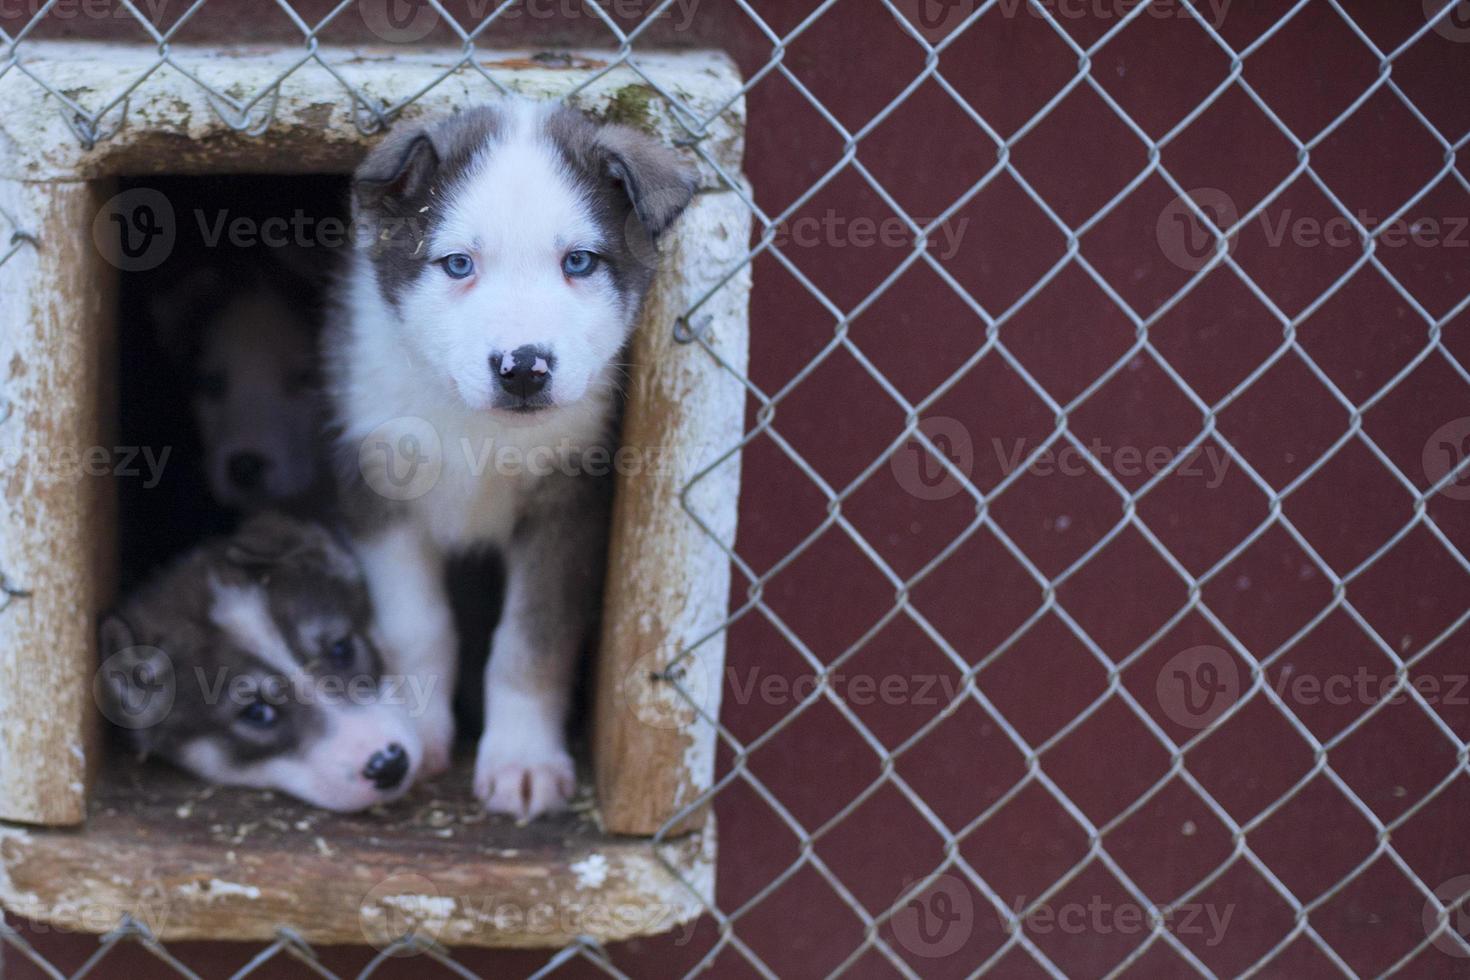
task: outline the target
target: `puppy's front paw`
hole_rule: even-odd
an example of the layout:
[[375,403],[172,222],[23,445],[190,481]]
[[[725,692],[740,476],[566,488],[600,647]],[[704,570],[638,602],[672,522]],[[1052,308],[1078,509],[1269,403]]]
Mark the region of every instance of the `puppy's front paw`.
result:
[[570,801],[576,786],[573,761],[565,750],[557,746],[534,745],[513,735],[502,737],[493,730],[485,732],[479,745],[473,791],[489,811],[511,815],[519,820],[526,820],[561,809]]
[[455,733],[455,723],[452,710],[448,705],[436,704],[427,707],[415,720],[423,748],[423,762],[420,771],[422,777],[432,777],[443,773],[449,768]]

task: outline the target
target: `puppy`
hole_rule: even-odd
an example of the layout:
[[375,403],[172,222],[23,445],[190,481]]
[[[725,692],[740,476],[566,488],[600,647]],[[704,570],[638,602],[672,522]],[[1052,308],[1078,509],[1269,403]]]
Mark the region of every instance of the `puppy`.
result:
[[249,519],[234,536],[209,541],[175,561],[101,623],[102,664],[97,691],[104,715],[125,730],[137,752],[161,756],[206,781],[277,790],[330,810],[352,811],[397,798],[412,784],[423,755],[411,716],[415,694],[410,688],[385,686],[367,591],[353,557],[320,526],[265,512]]
[[211,494],[220,506],[249,513],[269,506],[294,506],[313,511],[323,478],[325,404],[320,388],[317,347],[320,291],[286,262],[271,256],[257,259],[239,256],[187,273],[173,289],[162,291],[153,308],[160,342],[190,378],[192,412],[204,451],[204,467]]
[[608,515],[608,478],[589,473],[614,445],[619,359],[656,268],[655,242],[693,198],[696,174],[673,151],[641,133],[550,104],[510,100],[425,124],[400,126],[367,157],[353,179],[353,217],[361,231],[324,345],[348,522],[371,591],[388,661],[395,671],[445,679],[420,727],[429,772],[446,767],[454,732],[450,706],[457,648],[443,577],[446,555],[489,545],[501,550],[506,571],[505,597],[485,677],[485,729],[479,740],[473,788],[489,809],[526,819],[564,805],[575,787],[564,731],[575,663],[598,608]]

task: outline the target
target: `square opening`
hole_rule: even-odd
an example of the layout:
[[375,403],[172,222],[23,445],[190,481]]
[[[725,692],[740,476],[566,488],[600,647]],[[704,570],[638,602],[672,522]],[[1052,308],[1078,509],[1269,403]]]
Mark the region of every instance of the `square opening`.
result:
[[[91,148],[72,149],[66,128],[37,130],[38,147],[9,147],[0,178],[0,208],[31,237],[0,269],[0,356],[35,368],[8,389],[15,418],[0,429],[0,448],[41,444],[108,447],[108,478],[48,484],[0,547],[0,566],[19,597],[0,621],[0,671],[45,679],[24,698],[0,694],[0,704],[24,739],[0,738],[0,901],[23,918],[97,930],[99,908],[135,916],[161,938],[269,938],[286,922],[310,942],[385,942],[414,929],[450,945],[559,946],[583,934],[607,941],[665,931],[700,914],[713,889],[714,830],[701,805],[712,778],[718,682],[701,705],[670,704],[670,675],[720,676],[735,510],[744,419],[749,210],[722,175],[739,172],[744,109],[733,64],[712,51],[658,55],[650,63],[685,100],[685,119],[704,117],[700,193],[663,245],[664,257],[627,359],[642,367],[629,386],[622,443],[675,461],[672,470],[630,479],[619,471],[598,660],[586,676],[580,761],[588,776],[571,812],[523,826],[483,813],[471,795],[468,753],[450,773],[383,811],[340,817],[270,793],[211,787],[167,767],[101,751],[93,692],[97,616],[170,556],[231,525],[228,512],[212,503],[185,382],[187,343],[157,331],[154,303],[184,282],[205,236],[224,236],[219,255],[243,250],[229,241],[233,218],[303,217],[344,219],[348,173],[376,137],[357,127],[362,117],[322,96],[332,81],[285,49],[206,52],[218,72],[283,77],[270,105],[281,124],[244,137],[187,76],[161,72],[132,97],[128,123]],[[574,93],[577,107],[677,141],[686,131],[637,74],[592,57],[547,65],[514,53],[484,62],[506,86],[543,99]],[[167,263],[133,267],[104,256],[116,198],[147,190],[170,201],[177,236]],[[436,115],[487,98],[447,71],[456,55],[431,53],[363,62],[363,84],[422,85],[413,113]],[[154,57],[149,49],[36,41],[31,61],[97,87]],[[462,609],[480,612],[478,624],[461,618],[463,689],[488,651],[496,568],[456,568]],[[694,341],[675,325],[696,310]],[[461,730],[478,732],[471,705]]]

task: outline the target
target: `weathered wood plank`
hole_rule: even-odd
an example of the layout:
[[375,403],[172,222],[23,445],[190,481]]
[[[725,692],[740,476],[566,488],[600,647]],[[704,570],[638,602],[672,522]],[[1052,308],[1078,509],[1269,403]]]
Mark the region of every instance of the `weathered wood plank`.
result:
[[[674,320],[738,266],[747,246],[751,214],[735,193],[701,195],[682,217],[664,250],[665,273],[651,291],[629,354],[631,385],[621,439],[626,464],[619,466],[598,666],[594,753],[601,810],[608,830],[626,834],[654,834],[712,784],[716,733],[710,719],[718,717],[723,675],[725,635],[717,629],[728,614],[731,563],[723,548],[733,548],[740,477],[738,446],[743,432],[748,341],[749,267],[737,272],[692,317],[704,344],[675,341]],[[694,647],[674,668],[687,699],[662,675],[680,653]],[[699,811],[669,828],[673,833],[698,826],[704,817]]]
[[82,821],[89,760],[96,754],[92,683],[95,661],[95,614],[111,597],[115,572],[113,487],[94,452],[112,460],[113,378],[116,362],[113,322],[115,271],[92,244],[91,229],[103,192],[96,184],[0,182],[0,206],[21,229],[38,235],[0,267],[0,418],[0,538],[0,573],[9,589],[0,599],[0,727],[0,818],[46,824],[67,824]]
[[[93,113],[102,111],[131,80],[147,75],[146,80],[101,119],[98,129],[107,136],[88,149],[67,124],[68,109],[19,70],[0,77],[0,177],[35,180],[206,173],[348,173],[377,138],[376,122],[359,99],[381,108],[393,107],[415,92],[421,95],[401,112],[405,121],[437,116],[502,97],[478,70],[460,66],[461,51],[386,45],[378,48],[321,45],[315,53],[356,89],[356,95],[317,61],[302,62],[300,47],[210,48],[171,44],[170,57],[194,69],[201,80],[248,108],[243,114],[170,65],[158,66],[154,46],[27,40],[23,58],[31,72],[48,79],[64,79],[67,96]],[[677,141],[689,135],[665,100],[638,73],[627,67],[608,68],[615,57],[605,49],[541,57],[533,52],[479,51],[479,66],[507,90],[533,98],[558,98],[585,84],[570,100],[576,107]],[[685,107],[679,118],[709,123],[699,142],[703,153],[732,175],[738,173],[744,150],[744,100],[736,98],[741,82],[733,62],[720,51],[638,52],[638,66]],[[724,184],[713,167],[700,163],[701,187],[718,189]]]
[[609,837],[599,830],[585,786],[574,811],[518,827],[511,819],[487,814],[469,791],[471,780],[467,761],[393,806],[357,815],[333,815],[267,792],[212,788],[158,765],[112,764],[97,786],[85,832],[0,826],[0,904],[18,915],[65,929],[106,932],[128,913],[162,939],[272,939],[278,926],[289,925],[310,942],[384,945],[412,932],[448,945],[558,947],[584,934],[608,941],[668,931],[696,918],[713,888],[713,830],[661,844],[658,850],[678,871],[678,877],[666,871],[650,842]]

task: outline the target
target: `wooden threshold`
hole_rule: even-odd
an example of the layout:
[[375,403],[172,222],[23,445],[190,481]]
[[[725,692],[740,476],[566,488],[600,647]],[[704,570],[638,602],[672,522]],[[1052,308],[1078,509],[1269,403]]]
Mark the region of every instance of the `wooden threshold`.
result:
[[583,935],[611,941],[668,931],[697,917],[713,888],[713,823],[701,832],[659,843],[601,832],[589,787],[583,786],[570,812],[523,825],[485,813],[470,792],[470,762],[461,760],[446,776],[419,786],[396,804],[354,815],[331,814],[271,792],[208,787],[160,764],[137,765],[112,759],[95,787],[85,826],[49,829],[0,823],[0,904],[17,915],[71,930],[103,933],[129,914],[162,939],[270,939],[287,924],[310,943],[385,945],[412,932],[448,946],[556,947]]

